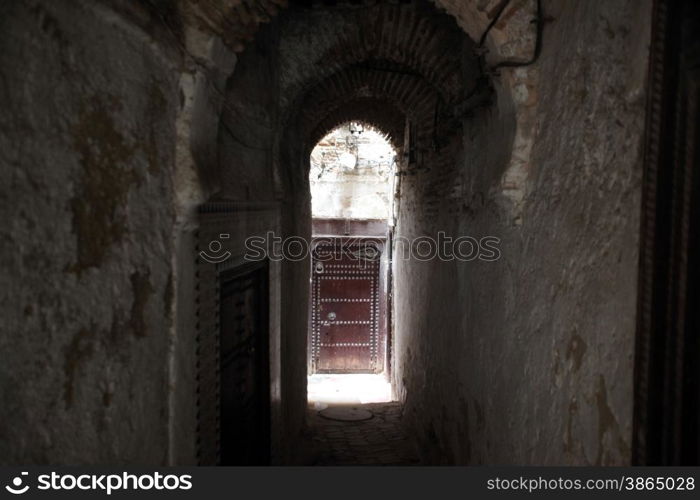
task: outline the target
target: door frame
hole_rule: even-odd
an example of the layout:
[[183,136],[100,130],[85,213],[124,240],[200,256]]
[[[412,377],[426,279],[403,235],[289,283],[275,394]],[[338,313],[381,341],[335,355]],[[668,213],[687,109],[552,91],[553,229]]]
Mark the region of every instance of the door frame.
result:
[[635,465],[697,465],[700,458],[699,411],[700,389],[700,301],[700,127],[700,59],[696,41],[700,26],[700,7],[697,0],[655,0],[653,6],[651,47],[650,51],[642,200],[635,365],[634,420],[632,460]]
[[[382,221],[381,232],[378,231],[379,225],[373,224],[372,231],[363,231],[381,235],[352,235],[347,233],[361,231],[367,221],[322,219],[324,225],[324,232],[336,234],[314,234],[310,248],[313,250],[315,243],[322,239],[336,238],[343,239],[356,239],[360,238],[379,242],[381,251],[378,288],[379,296],[379,304],[378,324],[380,341],[378,347],[378,359],[383,368],[377,374],[384,374],[386,378],[390,379],[392,366],[391,359],[391,347],[393,343],[392,315],[391,310],[393,306],[391,251],[386,221]],[[307,357],[307,373],[311,375],[317,373],[312,350],[314,345],[313,318],[313,309],[314,305],[313,294],[313,256],[310,257],[309,272],[310,288],[308,300]],[[315,223],[321,219],[313,219]],[[368,221],[374,224],[378,221]],[[328,230],[333,227],[337,230]]]
[[[259,331],[255,341],[256,387],[258,402],[257,413],[260,419],[259,424],[259,434],[256,440],[256,447],[260,453],[256,463],[236,464],[237,465],[269,465],[271,457],[271,405],[269,389],[270,385],[270,339],[269,318],[270,314],[269,293],[269,276],[270,268],[268,259],[242,264],[232,268],[222,270],[218,273],[219,287],[219,309],[217,313],[218,318],[221,313],[220,306],[225,284],[244,277],[253,273],[262,273],[256,281],[257,293],[260,300],[259,311],[260,316],[257,320]],[[219,465],[232,465],[225,462],[224,456],[223,421],[221,398],[224,384],[219,376],[220,423],[218,427],[219,457]],[[219,320],[218,358],[221,363],[221,321]],[[220,373],[224,373],[219,365]]]

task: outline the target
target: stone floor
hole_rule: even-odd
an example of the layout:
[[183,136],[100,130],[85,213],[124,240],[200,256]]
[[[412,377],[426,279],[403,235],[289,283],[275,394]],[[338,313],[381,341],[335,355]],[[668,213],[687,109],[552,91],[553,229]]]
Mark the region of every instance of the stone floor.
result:
[[350,405],[354,407],[371,411],[374,415],[370,420],[350,422],[331,420],[322,417],[314,406],[310,404],[307,422],[307,436],[310,443],[310,465],[415,465],[419,463],[414,445],[409,440],[403,430],[401,422],[402,406],[396,402]]

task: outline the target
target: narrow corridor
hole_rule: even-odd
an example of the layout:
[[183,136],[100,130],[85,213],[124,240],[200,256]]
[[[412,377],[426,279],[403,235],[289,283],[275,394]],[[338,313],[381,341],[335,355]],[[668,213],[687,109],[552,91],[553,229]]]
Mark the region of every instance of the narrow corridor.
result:
[[377,465],[567,465],[694,464],[700,460],[700,307],[700,238],[699,57],[700,2],[688,0],[17,0],[0,2],[0,199],[5,247],[0,295],[0,464],[192,466]]
[[[354,405],[332,405],[323,410],[318,410],[310,406],[307,418],[307,431],[311,449],[311,465],[343,466],[354,465],[419,465],[418,455],[413,443],[405,432],[402,425],[402,405],[396,402]],[[367,412],[371,413],[371,418],[360,421],[342,421],[323,417],[329,410],[341,415],[345,413],[350,415]]]

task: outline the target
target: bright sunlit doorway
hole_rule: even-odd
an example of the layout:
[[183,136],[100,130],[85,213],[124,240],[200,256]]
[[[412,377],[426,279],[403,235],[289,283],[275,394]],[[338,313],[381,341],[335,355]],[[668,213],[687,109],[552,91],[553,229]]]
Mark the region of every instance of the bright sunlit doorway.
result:
[[312,245],[308,369],[308,401],[318,409],[330,404],[359,404],[392,401],[391,378],[391,240],[394,218],[396,152],[383,133],[360,123],[350,122],[335,129],[321,139],[311,153],[309,176],[312,206]]

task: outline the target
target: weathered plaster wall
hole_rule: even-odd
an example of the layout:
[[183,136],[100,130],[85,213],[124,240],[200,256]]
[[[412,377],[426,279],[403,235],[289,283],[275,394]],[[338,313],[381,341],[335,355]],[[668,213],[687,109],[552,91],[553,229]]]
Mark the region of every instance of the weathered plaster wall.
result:
[[[502,255],[498,262],[396,262],[396,386],[428,461],[435,463],[586,464],[622,464],[629,463],[632,419],[633,348],[645,76],[645,61],[650,25],[650,2],[619,0],[607,2],[544,1],[546,21],[541,58],[533,68],[542,78],[513,95],[499,92],[496,106],[479,112],[466,122],[463,145],[452,144],[455,163],[436,160],[429,172],[402,178],[398,234],[409,237],[430,234],[442,229],[454,235],[498,236]],[[513,117],[504,96],[534,103],[531,153],[523,159],[522,202],[510,195],[501,174],[509,168],[510,154],[519,145]],[[519,70],[503,70],[496,82],[517,79]]]
[[[270,204],[285,215],[261,228],[257,211],[244,208],[225,215],[220,223],[242,245],[247,227],[283,234],[309,234],[308,184],[299,201],[286,185],[288,164],[272,157],[277,138],[276,33],[274,28],[254,40],[245,54],[235,55],[218,32],[203,22],[191,3],[155,12],[128,2],[58,2],[26,1],[2,5],[2,82],[0,98],[6,110],[0,118],[2,188],[3,240],[3,286],[0,385],[2,399],[0,441],[0,455],[5,463],[105,463],[192,464],[197,462],[197,317],[199,205],[214,200]],[[304,415],[306,312],[282,296],[302,297],[308,280],[302,263],[286,267],[276,263],[271,270],[271,343],[274,461],[288,461]]]
[[240,199],[275,199],[272,156],[274,149],[278,110],[278,97],[277,30],[273,28],[262,30],[239,56],[235,71],[227,81],[225,100],[218,131],[219,169],[222,181],[220,197]]
[[0,102],[0,138],[2,238],[2,328],[0,339],[0,463],[166,463],[168,459],[168,358],[174,285],[171,263],[173,248],[173,178],[175,114],[179,106],[177,69],[179,55],[155,29],[147,36],[138,23],[146,20],[137,9],[130,20],[96,2],[4,2],[0,8]]

